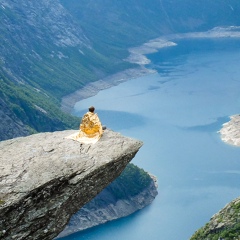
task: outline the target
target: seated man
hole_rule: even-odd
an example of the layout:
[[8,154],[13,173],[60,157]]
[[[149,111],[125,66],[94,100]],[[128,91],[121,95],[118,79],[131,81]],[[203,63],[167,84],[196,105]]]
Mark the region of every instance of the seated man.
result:
[[102,126],[97,114],[93,112],[95,111],[95,109],[92,105],[90,108],[89,106],[89,112],[88,112],[83,116],[82,121],[80,125],[80,129],[79,136],[91,138],[95,138],[100,139],[103,133]]
[[65,138],[72,139],[78,141],[82,143],[89,144],[93,144],[97,142],[101,137],[103,133],[103,128],[97,114],[95,113],[94,112],[95,108],[92,106],[90,107],[89,108],[89,112],[87,112],[83,117],[80,126],[80,131],[77,133],[75,133]]

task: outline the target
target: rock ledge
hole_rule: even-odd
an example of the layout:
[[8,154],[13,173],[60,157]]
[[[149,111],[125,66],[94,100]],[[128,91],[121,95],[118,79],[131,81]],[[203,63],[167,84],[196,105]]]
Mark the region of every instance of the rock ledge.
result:
[[66,131],[50,133],[43,133],[15,139],[0,142],[0,239],[8,240],[13,239],[39,239],[43,240],[48,239],[52,239],[60,233],[72,215],[77,211],[86,203],[92,199],[119,175],[125,167],[132,159],[142,145],[142,142],[122,136],[118,133],[106,130],[100,141],[93,145],[83,145],[77,142],[64,138],[76,131]]

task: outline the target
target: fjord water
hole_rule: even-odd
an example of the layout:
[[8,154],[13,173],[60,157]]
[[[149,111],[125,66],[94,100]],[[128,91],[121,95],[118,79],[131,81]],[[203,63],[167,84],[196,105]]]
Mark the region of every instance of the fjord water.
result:
[[236,39],[186,39],[177,42],[177,46],[165,48],[156,53],[149,56],[152,62],[148,67],[156,69],[157,73],[127,81],[117,86],[100,92],[95,96],[76,103],[73,114],[81,116],[91,104],[95,106],[102,122],[107,127],[124,135],[142,140],[144,144],[132,162],[158,177],[158,193],[159,194],[152,204],[144,209],[128,217],[63,238],[67,240],[89,239],[94,240],[140,240],[144,239],[155,240],[186,240],[214,214],[232,200],[240,195],[240,148],[223,143],[218,132],[224,122],[229,121],[229,116],[240,112],[240,40]]

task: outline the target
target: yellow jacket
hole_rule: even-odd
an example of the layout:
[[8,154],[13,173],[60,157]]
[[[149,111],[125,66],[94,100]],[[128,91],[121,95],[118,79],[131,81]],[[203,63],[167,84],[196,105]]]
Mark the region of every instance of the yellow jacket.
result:
[[80,126],[80,129],[86,136],[90,138],[101,137],[103,133],[102,126],[99,118],[97,114],[96,113],[88,112],[83,116]]

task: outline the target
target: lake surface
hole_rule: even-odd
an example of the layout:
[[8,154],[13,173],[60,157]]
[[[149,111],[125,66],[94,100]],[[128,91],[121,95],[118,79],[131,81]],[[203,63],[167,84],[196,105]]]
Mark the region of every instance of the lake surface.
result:
[[143,239],[156,240],[186,240],[214,214],[232,200],[240,195],[240,148],[223,143],[220,138],[218,131],[223,123],[229,121],[229,116],[240,113],[240,40],[235,40],[230,39],[188,39],[177,41],[177,46],[165,48],[156,53],[148,56],[153,62],[147,67],[156,69],[157,73],[131,80],[101,92],[95,96],[77,103],[74,109],[74,114],[82,116],[90,105],[94,105],[103,124],[109,128],[122,133],[124,135],[143,140],[144,144],[132,162],[158,177],[158,190],[159,194],[152,204],[144,209],[128,217],[79,233],[63,238],[65,240],[113,240],[139,240]]

